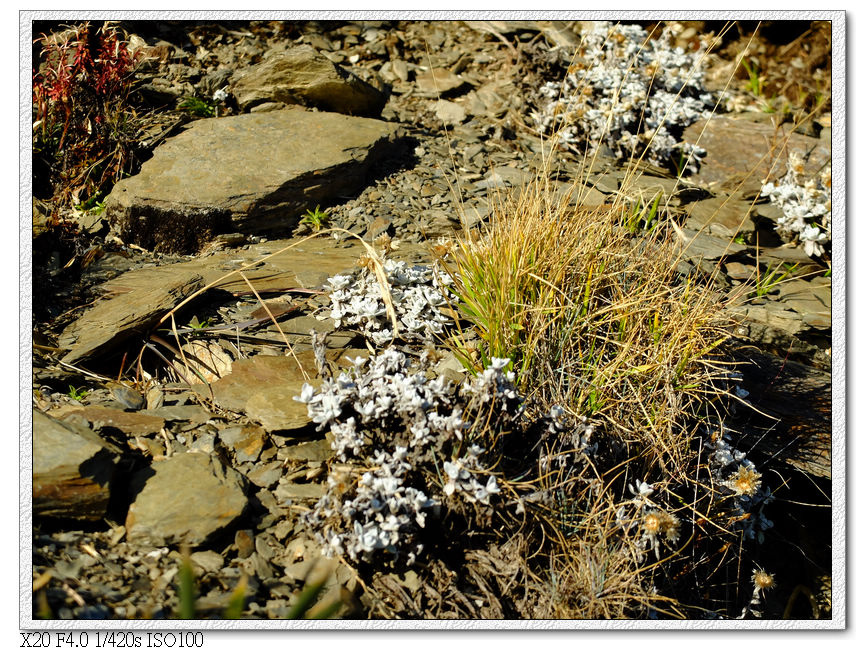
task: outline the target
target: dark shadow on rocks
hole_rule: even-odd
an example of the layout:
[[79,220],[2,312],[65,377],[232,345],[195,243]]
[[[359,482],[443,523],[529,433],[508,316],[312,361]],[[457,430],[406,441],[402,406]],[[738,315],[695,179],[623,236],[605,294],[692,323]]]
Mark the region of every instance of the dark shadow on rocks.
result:
[[737,352],[736,357],[743,364],[737,368],[744,376],[742,387],[749,391],[748,400],[756,408],[738,407],[740,413],[736,426],[745,432],[738,446],[748,457],[761,458],[766,465],[777,468],[786,476],[794,472],[803,472],[813,477],[824,479],[831,479],[832,389],[830,374],[790,359],[776,356],[751,348]]
[[137,210],[125,219],[120,228],[120,236],[123,241],[133,241],[144,248],[157,252],[166,252],[193,253],[203,244],[219,234],[232,231],[230,212],[226,211],[199,209],[190,209],[181,214],[164,211],[148,207]]

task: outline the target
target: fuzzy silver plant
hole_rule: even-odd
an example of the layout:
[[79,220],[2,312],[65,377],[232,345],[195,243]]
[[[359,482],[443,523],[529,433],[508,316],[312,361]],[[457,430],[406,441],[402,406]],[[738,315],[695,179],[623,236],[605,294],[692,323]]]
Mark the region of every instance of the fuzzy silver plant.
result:
[[[715,482],[732,500],[734,512],[746,537],[750,539],[756,539],[761,544],[764,540],[764,532],[775,524],[764,515],[764,508],[773,501],[774,497],[770,488],[762,484],[762,476],[752,461],[748,460],[745,453],[733,447],[730,443],[728,433],[716,432],[704,443],[709,451],[709,467]],[[751,513],[751,517],[745,517],[746,513]]]
[[[445,296],[450,278],[444,274],[437,273],[432,267],[424,265],[409,266],[406,262],[384,259],[383,269],[388,282],[398,322],[400,339],[407,341],[431,341],[434,336],[442,334],[449,320],[440,310],[448,303]],[[338,327],[347,326],[358,327],[363,334],[377,346],[385,345],[394,339],[392,324],[388,316],[381,288],[374,273],[364,269],[355,274],[342,274],[329,278],[328,285],[331,301],[330,317]]]
[[[510,408],[519,397],[513,388],[513,374],[505,372],[505,361],[499,360],[458,390],[440,378],[427,378],[428,357],[422,356],[417,367],[402,352],[389,348],[369,359],[356,358],[351,369],[334,378],[325,378],[319,391],[306,383],[295,400],[306,403],[309,414],[320,430],[329,429],[337,460],[365,468],[347,491],[340,479],[331,476],[328,480],[329,489],[304,519],[328,555],[347,555],[354,560],[371,561],[377,557],[403,558],[408,566],[414,562],[423,549],[418,537],[430,510],[442,504],[432,493],[438,489],[448,496],[455,494],[473,503],[490,504],[490,498],[500,491],[496,479],[486,469],[480,459],[483,450],[472,444],[463,456],[452,457],[469,425],[463,420],[464,410],[475,404],[486,404],[499,398],[502,408]],[[438,453],[452,459],[444,461],[445,483],[443,487],[427,478],[436,474],[431,462]]]
[[703,86],[704,73],[699,66],[704,49],[690,54],[672,45],[673,33],[668,27],[656,38],[651,38],[640,26],[615,24],[599,21],[583,34],[578,56],[563,81],[548,81],[538,90],[542,100],[540,110],[531,113],[537,128],[544,134],[556,133],[561,146],[579,153],[586,151],[591,156],[604,144],[621,160],[644,155],[648,162],[661,167],[673,166],[685,173],[695,173],[705,149],[679,141],[678,137],[685,128],[698,120],[710,117],[716,99]]
[[825,245],[831,241],[831,168],[827,167],[819,176],[809,179],[805,173],[804,160],[800,154],[791,151],[788,158],[786,174],[776,182],[768,182],[763,185],[760,195],[769,197],[770,202],[782,211],[783,215],[776,223],[776,229],[782,237],[789,241],[797,241],[808,256],[821,257],[825,251]]

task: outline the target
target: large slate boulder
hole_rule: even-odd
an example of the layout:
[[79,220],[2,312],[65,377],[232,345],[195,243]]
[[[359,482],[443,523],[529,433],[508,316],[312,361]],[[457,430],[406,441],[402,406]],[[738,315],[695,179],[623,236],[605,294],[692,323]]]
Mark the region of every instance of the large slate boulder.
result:
[[126,241],[159,251],[192,253],[219,232],[263,233],[291,229],[306,210],[356,192],[365,182],[369,167],[389,151],[397,136],[397,127],[382,121],[290,107],[282,110],[229,117],[197,120],[186,130],[159,146],[137,175],[118,182],[106,200],[106,214]]
[[386,96],[374,87],[337,65],[308,45],[302,45],[282,52],[273,52],[262,62],[238,72],[233,76],[231,90],[242,110],[248,111],[257,105],[267,102],[282,102],[289,105],[298,104],[334,112],[367,117],[379,116],[386,102]]

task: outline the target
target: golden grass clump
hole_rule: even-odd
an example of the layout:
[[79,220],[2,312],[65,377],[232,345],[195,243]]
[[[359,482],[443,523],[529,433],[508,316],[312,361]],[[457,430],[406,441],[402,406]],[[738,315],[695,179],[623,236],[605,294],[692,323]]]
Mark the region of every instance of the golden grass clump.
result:
[[721,327],[719,297],[692,276],[678,274],[680,259],[674,229],[655,219],[652,229],[634,232],[633,206],[618,198],[611,204],[589,207],[579,205],[581,186],[559,194],[541,177],[519,192],[499,198],[489,224],[479,235],[460,238],[453,261],[446,267],[453,279],[461,316],[470,322],[481,340],[474,344],[468,336],[458,336],[456,345],[466,364],[486,365],[491,357],[512,359],[522,393],[545,409],[557,403],[572,415],[588,417],[609,432],[652,452],[668,471],[683,470],[692,432],[684,415],[692,415],[714,397],[713,380],[725,372],[712,363],[711,351],[727,338]]
[[[536,602],[551,616],[573,618],[643,617],[653,611],[680,618],[685,611],[670,591],[655,589],[670,571],[662,567],[694,539],[693,521],[711,518],[696,513],[710,510],[712,489],[700,473],[700,426],[710,418],[721,415],[727,369],[714,350],[727,339],[721,299],[706,280],[683,271],[680,246],[669,212],[657,196],[643,204],[628,200],[628,183],[611,204],[583,206],[584,185],[557,192],[543,172],[527,187],[497,197],[489,223],[459,238],[444,267],[451,277],[457,311],[465,324],[450,341],[467,367],[480,370],[494,358],[510,358],[527,412],[535,419],[559,408],[586,434],[581,441],[565,430],[541,434],[541,440],[507,441],[496,471],[504,473],[502,488],[524,494],[531,489],[537,498],[528,510],[544,569],[533,568],[556,593]],[[496,450],[502,441],[498,433],[483,446]],[[722,534],[729,522],[722,517],[712,524]],[[521,462],[520,481],[507,482]]]

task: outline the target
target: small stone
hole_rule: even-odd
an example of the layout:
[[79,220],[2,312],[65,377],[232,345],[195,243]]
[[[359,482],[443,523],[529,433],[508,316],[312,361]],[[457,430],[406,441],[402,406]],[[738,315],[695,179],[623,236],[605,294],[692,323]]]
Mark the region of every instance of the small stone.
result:
[[154,387],[149,389],[146,395],[146,409],[149,410],[160,408],[164,403],[165,394],[159,387]]
[[270,488],[277,482],[282,475],[283,465],[283,461],[275,461],[255,468],[247,474],[247,478],[255,485],[262,488]]
[[754,278],[756,273],[754,265],[748,265],[737,262],[727,262],[725,265],[725,270],[728,277],[735,280],[748,280]]
[[751,202],[735,200],[720,196],[698,201],[688,207],[689,215],[685,225],[692,230],[699,230],[703,229],[710,234],[724,238],[733,238],[740,235],[750,240],[755,230],[754,224],[750,217]]
[[322,497],[326,490],[326,485],[319,483],[307,484],[283,483],[278,486],[274,492],[277,501],[281,504],[294,499],[305,500],[316,500]]
[[415,82],[418,93],[422,96],[433,97],[444,95],[461,88],[466,84],[465,80],[447,70],[439,68],[435,68],[416,75]]
[[221,554],[214,551],[202,551],[190,553],[190,561],[206,573],[217,573],[224,565],[224,559]]
[[434,106],[434,111],[437,117],[446,125],[454,125],[462,123],[466,118],[466,111],[464,107],[457,103],[445,100],[438,100]]
[[304,461],[325,461],[333,457],[335,452],[332,449],[330,441],[326,439],[300,443],[283,447],[278,450],[277,457],[281,460]]
[[220,440],[235,451],[238,462],[242,463],[247,462],[253,462],[257,460],[264,445],[265,439],[265,432],[263,428],[257,425],[248,425],[243,427],[235,426],[225,428],[219,432]]
[[145,403],[145,398],[139,391],[119,383],[113,383],[109,386],[112,396],[124,406],[124,408],[136,411],[144,407]]
[[242,559],[248,558],[255,551],[254,538],[254,532],[248,528],[243,530],[240,530],[235,533],[234,543],[238,551],[238,556]]

